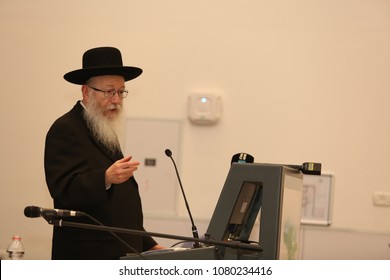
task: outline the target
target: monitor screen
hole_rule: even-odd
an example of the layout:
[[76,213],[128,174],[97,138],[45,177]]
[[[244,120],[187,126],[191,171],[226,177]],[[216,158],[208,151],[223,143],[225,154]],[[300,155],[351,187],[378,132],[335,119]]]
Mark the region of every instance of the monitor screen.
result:
[[261,207],[262,187],[261,182],[243,182],[240,188],[240,190],[225,232],[225,236],[223,238],[224,241],[239,241],[244,242],[248,241],[250,235],[258,213]]

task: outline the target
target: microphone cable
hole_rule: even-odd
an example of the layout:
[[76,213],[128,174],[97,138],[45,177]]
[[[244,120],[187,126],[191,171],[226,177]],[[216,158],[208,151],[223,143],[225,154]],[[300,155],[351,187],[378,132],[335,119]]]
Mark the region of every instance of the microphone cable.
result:
[[[141,259],[145,260],[146,258],[134,248],[131,246],[114,232],[113,231],[109,231],[109,233],[113,236],[124,245],[134,253],[138,255]],[[105,225],[95,218],[90,215],[86,213],[85,212],[85,216],[89,218],[96,223],[101,226],[105,227]]]

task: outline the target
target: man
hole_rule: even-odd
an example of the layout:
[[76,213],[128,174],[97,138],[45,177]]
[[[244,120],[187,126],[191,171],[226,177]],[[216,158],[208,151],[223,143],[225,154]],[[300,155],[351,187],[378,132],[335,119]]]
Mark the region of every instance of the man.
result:
[[[140,197],[137,184],[133,176],[140,162],[133,161],[131,156],[123,156],[117,136],[118,128],[121,124],[123,100],[128,93],[125,87],[125,82],[138,77],[142,72],[141,68],[127,66],[123,66],[121,54],[118,49],[110,47],[102,47],[89,50],[83,54],[83,68],[65,74],[64,79],[71,83],[81,85],[82,97],[70,111],[55,121],[49,130],[46,137],[44,164],[47,184],[56,209],[65,209],[83,211],[106,226],[143,230],[143,217]],[[70,227],[54,227],[52,245],[52,259],[118,259],[128,253],[140,252],[148,250],[163,248],[150,237],[138,235],[117,234],[120,240],[108,232]],[[68,220],[74,222],[96,224],[90,217],[75,217]]]

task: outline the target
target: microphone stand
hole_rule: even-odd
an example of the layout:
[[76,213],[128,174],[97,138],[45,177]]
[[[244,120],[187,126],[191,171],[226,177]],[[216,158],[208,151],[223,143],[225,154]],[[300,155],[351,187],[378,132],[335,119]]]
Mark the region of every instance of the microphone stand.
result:
[[113,232],[128,234],[146,236],[150,236],[171,239],[187,241],[202,243],[210,245],[218,245],[235,249],[240,250],[240,249],[244,250],[262,252],[262,246],[257,246],[235,242],[230,242],[218,241],[210,239],[204,239],[188,237],[168,234],[154,232],[150,232],[138,230],[122,228],[97,225],[65,221],[61,219],[51,217],[46,219],[48,223],[54,226],[64,227],[71,227],[96,230],[102,231]]
[[[166,148],[165,153],[171,160],[174,166],[175,170],[178,180],[179,184],[185,204],[187,211],[188,212],[192,227],[192,231],[194,239],[199,239],[198,231],[193,219],[190,209],[184,190],[180,177],[176,164],[173,158],[172,157],[172,153],[168,148],[167,150]],[[195,241],[193,247],[195,248],[199,248],[201,247],[198,241]]]

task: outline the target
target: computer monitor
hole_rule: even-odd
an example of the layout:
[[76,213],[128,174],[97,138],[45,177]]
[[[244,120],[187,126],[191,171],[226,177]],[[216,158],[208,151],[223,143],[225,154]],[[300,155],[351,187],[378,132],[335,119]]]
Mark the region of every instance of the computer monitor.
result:
[[[283,165],[252,163],[232,163],[230,169],[216,206],[206,233],[209,239],[221,241],[248,243],[252,242],[249,238],[254,226],[259,226],[259,239],[254,241],[259,243],[263,250],[262,252],[250,253],[246,256],[239,256],[239,258],[272,259],[298,259],[299,245],[300,217],[303,183],[303,176],[300,171]],[[232,251],[232,257],[236,257],[237,253]],[[256,217],[260,217],[257,224]],[[224,251],[225,247],[220,249]]]

